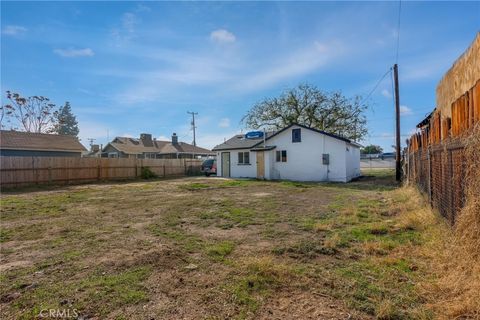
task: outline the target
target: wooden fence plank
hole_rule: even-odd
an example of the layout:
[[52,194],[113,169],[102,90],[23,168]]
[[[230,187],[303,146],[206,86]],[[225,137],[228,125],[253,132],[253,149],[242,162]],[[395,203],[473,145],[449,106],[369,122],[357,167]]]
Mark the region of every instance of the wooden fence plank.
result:
[[82,158],[60,157],[10,157],[2,156],[0,159],[0,187],[12,187],[36,184],[64,184],[104,180],[113,180],[134,179],[140,177],[141,166],[147,166],[160,177],[181,176],[194,172],[199,172],[199,170],[202,160],[192,159],[187,163],[185,159],[146,159],[124,158],[117,159],[113,158]]

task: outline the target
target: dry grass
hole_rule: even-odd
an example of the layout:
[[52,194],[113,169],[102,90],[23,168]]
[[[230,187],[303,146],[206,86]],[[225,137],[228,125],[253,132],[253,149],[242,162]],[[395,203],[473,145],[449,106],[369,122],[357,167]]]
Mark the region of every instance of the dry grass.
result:
[[[439,254],[453,234],[443,220],[427,209],[424,200],[414,188],[396,188],[390,171],[374,172],[364,180],[349,184],[310,184],[198,178],[121,184],[80,186],[36,192],[20,192],[2,197],[0,239],[2,246],[0,285],[0,317],[7,319],[36,318],[41,307],[74,307],[87,318],[116,319],[241,318],[252,319],[286,318],[345,319],[433,319],[437,316],[429,310],[422,292],[433,299],[443,296],[440,279],[432,271],[439,260]],[[443,314],[442,309],[431,307],[438,314]]]
[[449,235],[442,235],[436,239],[430,249],[434,260],[432,266],[437,277],[433,282],[425,285],[424,289],[430,300],[433,308],[439,319],[480,319],[480,163],[480,123],[467,139],[467,146],[465,152],[467,166],[466,193],[466,205],[459,214],[454,231]]

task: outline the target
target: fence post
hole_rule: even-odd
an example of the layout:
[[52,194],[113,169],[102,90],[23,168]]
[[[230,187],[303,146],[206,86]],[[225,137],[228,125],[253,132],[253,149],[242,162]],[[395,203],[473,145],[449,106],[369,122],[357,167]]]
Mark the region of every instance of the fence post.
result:
[[139,159],[135,158],[135,178],[134,176],[135,180],[139,175],[138,170],[138,160]]
[[430,148],[428,146],[427,149],[427,156],[428,162],[427,160],[428,168],[428,198],[430,201],[430,206],[434,207],[433,206],[433,197],[432,178],[432,153]]
[[445,145],[448,158],[449,167],[450,175],[448,182],[449,180],[450,192],[450,204],[451,224],[454,225],[456,216],[455,199],[455,198],[459,194],[455,192],[456,189],[462,185],[459,185],[459,178],[461,179],[461,177],[456,177],[455,176],[455,168],[453,158],[453,153],[454,149],[449,149]]

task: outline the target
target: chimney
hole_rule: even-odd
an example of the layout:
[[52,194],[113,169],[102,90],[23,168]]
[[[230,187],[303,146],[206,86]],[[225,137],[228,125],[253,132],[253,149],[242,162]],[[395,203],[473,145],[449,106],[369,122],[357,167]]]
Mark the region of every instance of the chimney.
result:
[[152,136],[151,134],[143,133],[141,134],[140,135],[140,139],[142,142],[144,146],[153,146]]
[[175,132],[174,134],[173,132],[172,137],[172,143],[173,145],[177,145],[178,143],[178,137]]

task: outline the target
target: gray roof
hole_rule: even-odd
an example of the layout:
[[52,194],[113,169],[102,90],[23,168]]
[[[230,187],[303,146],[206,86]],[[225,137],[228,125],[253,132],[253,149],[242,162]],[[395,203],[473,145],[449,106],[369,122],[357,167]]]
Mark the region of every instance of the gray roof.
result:
[[[244,135],[235,135],[234,137],[228,140],[221,144],[214,147],[213,151],[221,150],[242,149],[249,149],[261,144],[264,138],[254,139],[246,139]],[[295,123],[294,123],[278,131],[268,132],[267,131],[265,140],[268,140],[293,126],[298,126],[302,128],[306,129],[340,140],[351,144],[355,146],[360,147],[361,145],[348,139],[338,135],[333,134],[320,130]],[[276,146],[266,146],[273,148]]]
[[[262,138],[254,139],[246,139],[244,134],[238,134],[223,143],[218,145],[213,148],[213,151],[220,150],[243,149],[249,149],[262,142],[263,140],[263,136]],[[271,136],[276,132],[266,132],[266,139],[267,139]]]
[[183,153],[191,153],[205,155],[214,155],[214,153],[207,149],[196,146],[183,142],[178,142],[176,145],[169,141],[152,140],[147,142],[141,139],[125,137],[117,137],[104,148],[104,151],[108,145],[127,154],[159,153],[160,154]]
[[49,134],[14,131],[1,130],[0,135],[0,149],[21,150],[48,151],[79,152],[88,151],[79,141],[77,137],[68,135]]

